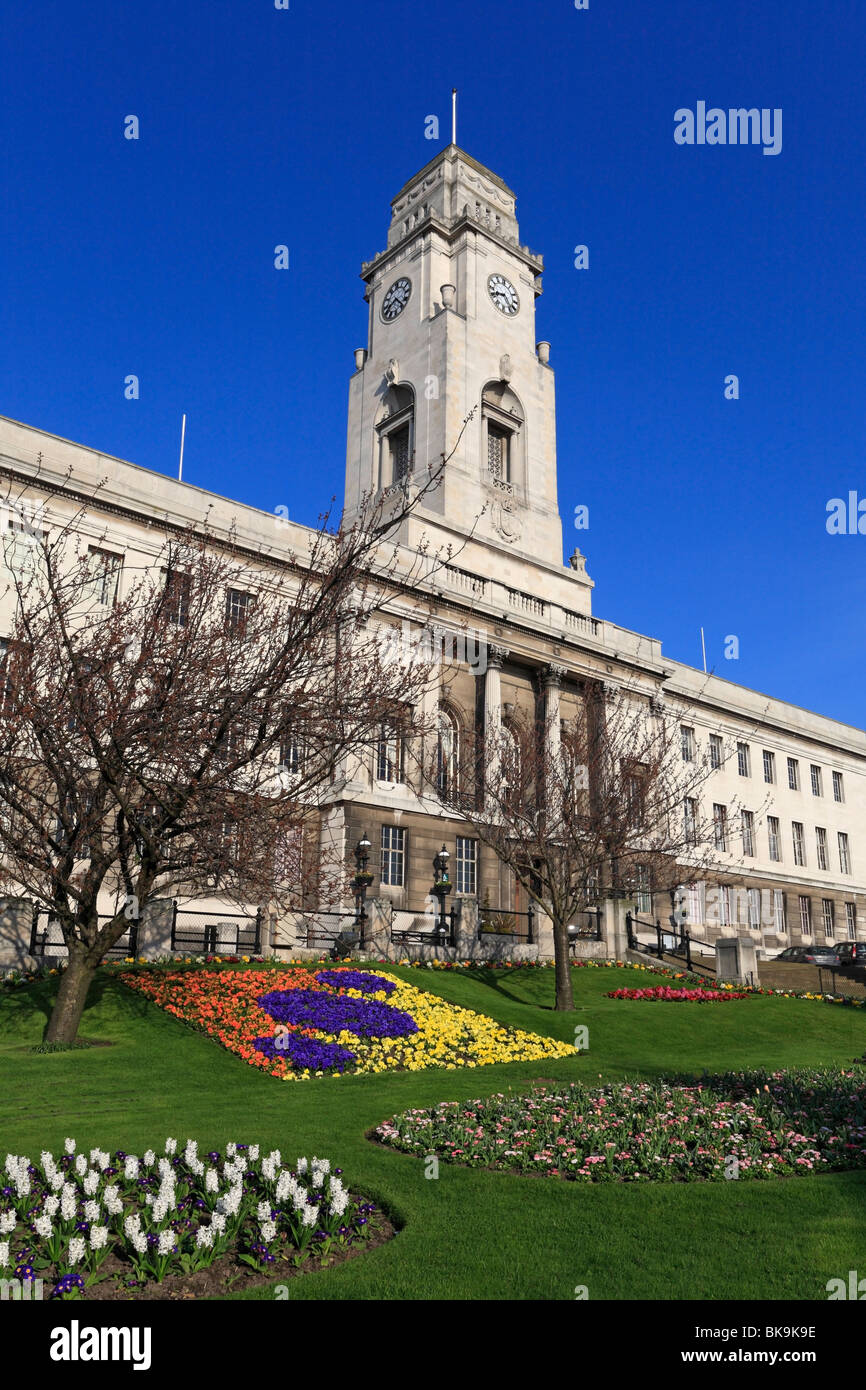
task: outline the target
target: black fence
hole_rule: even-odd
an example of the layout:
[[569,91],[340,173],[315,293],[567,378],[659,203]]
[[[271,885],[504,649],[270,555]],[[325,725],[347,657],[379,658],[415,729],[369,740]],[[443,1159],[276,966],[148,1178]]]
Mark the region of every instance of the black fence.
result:
[[[391,914],[390,936],[392,943],[399,945],[456,946],[455,913],[453,907],[442,916],[437,908],[434,915],[427,906],[416,912],[410,909],[395,909],[392,905]],[[417,925],[419,919],[423,919],[425,924],[422,928]]]
[[296,938],[294,943],[274,943],[275,951],[290,951],[298,947],[339,953],[344,947],[353,949],[361,944],[363,937],[363,927],[367,917],[361,917],[353,910],[314,910],[293,913]]
[[[33,914],[29,953],[37,957],[64,957],[68,955],[67,948],[59,921],[46,910],[36,910]],[[105,954],[103,959],[122,959],[136,954],[138,942],[138,923],[131,922],[121,937]],[[99,919],[100,925],[112,920],[112,914],[100,914]]]
[[501,936],[519,944],[533,944],[537,939],[534,907],[531,903],[526,911],[515,911],[507,909],[494,909],[485,904],[479,904],[479,936]]
[[261,907],[255,915],[226,913],[214,910],[179,909],[175,900],[171,934],[171,952],[180,955],[255,955],[261,953],[263,914]]
[[602,914],[601,909],[590,908],[576,914],[574,922],[568,925],[568,937],[570,949],[574,949],[579,941],[602,941]]

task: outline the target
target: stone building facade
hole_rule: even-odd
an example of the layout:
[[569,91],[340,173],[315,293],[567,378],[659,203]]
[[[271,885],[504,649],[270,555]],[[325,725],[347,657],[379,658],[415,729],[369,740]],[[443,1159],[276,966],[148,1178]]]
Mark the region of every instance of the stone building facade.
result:
[[[345,506],[351,519],[366,493],[378,494],[447,455],[444,482],[401,527],[400,563],[413,578],[413,605],[393,604],[394,622],[416,614],[419,596],[429,624],[455,637],[454,659],[447,665],[447,693],[431,687],[428,710],[439,720],[442,757],[456,768],[469,732],[536,720],[540,708],[557,729],[582,700],[588,681],[627,686],[682,710],[683,757],[720,761],[705,783],[706,813],[736,804],[753,814],[724,822],[714,874],[686,891],[688,927],[700,939],[746,932],[769,951],[800,943],[866,939],[866,733],[670,660],[658,641],[593,615],[592,583],[579,550],[565,566],[557,490],[554,372],[548,343],[536,339],[535,304],[541,292],[542,258],[520,241],[514,194],[498,176],[452,144],[438,154],[394,197],[385,248],[361,267],[368,307],[367,344],[357,349],[349,389]],[[242,552],[276,562],[309,546],[310,532],[274,516],[4,418],[0,420],[0,472],[25,487],[35,502],[49,490],[58,516],[90,499],[82,526],[98,537],[107,530],[124,575],[156,556],[165,528],[207,522],[215,535],[231,531]],[[328,812],[323,832],[349,858],[363,832],[372,841],[373,898],[400,923],[421,926],[432,911],[433,856],[444,843],[450,854],[455,898],[520,912],[528,905],[508,870],[400,766],[398,751],[384,742],[355,762]],[[667,920],[672,903],[646,883],[632,905],[644,921]],[[417,557],[425,544],[452,557],[419,577]],[[11,618],[0,602],[0,640]]]

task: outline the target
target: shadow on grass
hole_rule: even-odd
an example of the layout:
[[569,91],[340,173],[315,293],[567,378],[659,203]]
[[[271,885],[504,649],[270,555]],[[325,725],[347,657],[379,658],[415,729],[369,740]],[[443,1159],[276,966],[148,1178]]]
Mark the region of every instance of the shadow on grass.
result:
[[[7,1037],[11,1039],[37,1017],[43,1017],[42,1040],[50,1022],[61,977],[57,975],[0,993],[0,1044]],[[108,999],[113,1005],[114,1018],[142,1019],[147,1013],[149,1002],[145,996],[127,986],[114,975],[99,969],[89,987],[79,1033],[86,1029],[88,1013],[102,1005]]]

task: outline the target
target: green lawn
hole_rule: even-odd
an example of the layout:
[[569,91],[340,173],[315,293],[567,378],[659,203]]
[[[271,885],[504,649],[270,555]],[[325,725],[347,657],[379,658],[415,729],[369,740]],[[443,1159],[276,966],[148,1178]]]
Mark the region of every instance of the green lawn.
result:
[[83,1147],[160,1148],[166,1136],[195,1137],[205,1149],[233,1140],[280,1147],[284,1153],[328,1156],[389,1211],[402,1228],[396,1240],[340,1267],[290,1282],[295,1299],[572,1299],[577,1285],[587,1285],[590,1299],[826,1299],[826,1281],[863,1265],[866,1174],[839,1174],[765,1182],[590,1186],[440,1165],[439,1179],[425,1180],[423,1162],[373,1145],[364,1136],[378,1122],[401,1109],[522,1086],[535,1078],[593,1080],[766,1066],[843,1064],[866,1051],[866,1012],[823,1003],[758,997],[721,1005],[657,1004],[608,1000],[607,990],[650,980],[626,970],[574,970],[576,1011],[564,1016],[553,1012],[553,971],[437,972],[392,968],[412,983],[509,1024],[571,1041],[577,1023],[589,1027],[589,1051],[574,1058],[463,1070],[280,1083],[176,1022],[106,973],[93,986],[81,1035],[112,1041],[112,1047],[36,1056],[26,1049],[41,1039],[55,982],[43,982],[0,997],[0,1155],[60,1148],[69,1134]]

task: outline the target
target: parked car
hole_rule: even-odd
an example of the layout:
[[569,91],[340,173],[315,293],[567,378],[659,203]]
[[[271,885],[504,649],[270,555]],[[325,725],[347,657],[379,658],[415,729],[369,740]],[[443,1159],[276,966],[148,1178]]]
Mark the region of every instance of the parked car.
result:
[[806,963],[826,967],[837,967],[840,963],[839,955],[835,947],[823,946],[796,946],[787,948],[774,958],[779,962],[789,962]]
[[857,966],[861,968],[866,968],[866,942],[845,942],[840,944],[835,948],[841,965],[846,966]]

